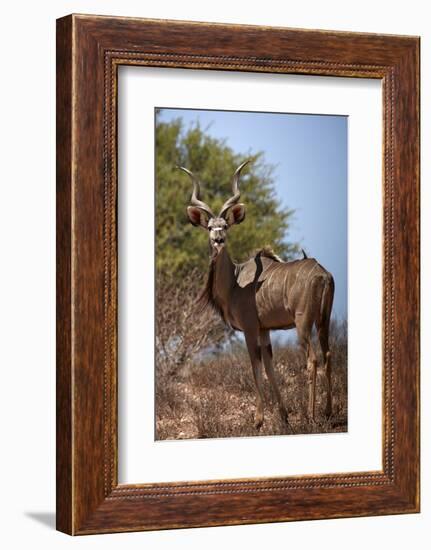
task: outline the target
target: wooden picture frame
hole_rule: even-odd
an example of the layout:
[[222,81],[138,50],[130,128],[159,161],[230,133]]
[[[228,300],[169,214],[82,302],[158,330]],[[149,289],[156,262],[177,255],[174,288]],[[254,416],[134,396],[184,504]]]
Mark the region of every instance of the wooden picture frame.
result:
[[[419,38],[415,37],[124,18],[72,15],[57,20],[57,529],[70,534],[82,534],[390,514],[419,512]],[[117,247],[116,235],[117,67],[127,65],[333,76],[381,79],[383,86],[383,205],[383,439],[382,444],[383,470],[377,471],[251,479],[133,485],[119,485],[117,473]]]

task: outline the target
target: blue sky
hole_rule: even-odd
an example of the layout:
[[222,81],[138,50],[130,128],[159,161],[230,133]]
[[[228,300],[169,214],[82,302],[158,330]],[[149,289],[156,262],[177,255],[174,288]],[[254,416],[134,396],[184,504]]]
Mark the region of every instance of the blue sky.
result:
[[334,275],[336,289],[333,311],[338,319],[347,319],[347,134],[348,120],[346,116],[249,112],[176,109],[162,109],[158,117],[159,121],[167,122],[178,117],[183,119],[185,129],[198,121],[203,129],[213,137],[226,140],[226,144],[236,152],[246,154],[263,151],[266,162],[275,165],[275,189],[281,203],[295,212],[292,225],[286,239],[301,244],[309,257],[313,257]]

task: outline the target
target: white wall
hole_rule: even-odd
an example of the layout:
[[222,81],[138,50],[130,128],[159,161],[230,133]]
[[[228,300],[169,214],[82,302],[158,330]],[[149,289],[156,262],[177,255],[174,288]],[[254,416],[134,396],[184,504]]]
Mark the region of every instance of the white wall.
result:
[[[254,548],[271,545],[352,549],[382,545],[395,549],[408,547],[425,548],[426,525],[431,521],[430,442],[430,338],[423,338],[422,385],[424,389],[422,413],[423,439],[422,514],[418,515],[204,529],[150,533],[97,536],[73,539],[54,531],[55,406],[54,275],[55,211],[55,18],[73,12],[212,21],[422,35],[422,151],[431,151],[430,97],[431,33],[425,1],[411,0],[407,3],[393,0],[351,2],[339,1],[259,2],[222,0],[210,3],[199,0],[141,2],[130,0],[26,2],[16,0],[2,5],[2,76],[0,110],[1,146],[1,225],[0,318],[2,382],[0,386],[1,440],[1,540],[4,548],[33,544],[38,547],[59,549],[73,544],[82,547],[134,547],[163,548],[167,547],[208,548],[239,545]],[[423,155],[422,178],[423,306],[422,325],[424,334],[430,333],[431,225],[429,220],[431,211],[430,170],[427,156]]]

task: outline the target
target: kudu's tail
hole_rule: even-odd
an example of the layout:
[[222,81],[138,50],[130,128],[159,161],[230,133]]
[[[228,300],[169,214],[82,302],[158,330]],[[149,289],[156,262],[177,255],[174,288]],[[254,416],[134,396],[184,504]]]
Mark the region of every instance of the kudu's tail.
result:
[[329,325],[332,310],[335,288],[334,280],[332,275],[328,274],[325,278],[321,297],[320,306],[320,313],[318,323],[318,325],[323,327]]

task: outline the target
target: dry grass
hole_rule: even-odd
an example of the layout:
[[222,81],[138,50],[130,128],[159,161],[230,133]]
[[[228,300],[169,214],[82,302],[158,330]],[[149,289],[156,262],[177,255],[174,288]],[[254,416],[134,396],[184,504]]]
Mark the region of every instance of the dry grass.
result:
[[[235,342],[216,352],[203,354],[200,359],[190,359],[173,372],[159,367],[156,374],[156,436],[158,440],[293,434],[341,432],[347,431],[347,323],[333,324],[331,335],[333,401],[333,415],[327,420],[323,413],[326,395],[326,383],[322,367],[318,369],[316,396],[316,419],[312,423],[307,417],[308,384],[306,379],[305,358],[295,344],[274,346],[274,364],[281,392],[289,412],[289,426],[281,421],[272,391],[265,376],[265,418],[263,426],[258,430],[254,428],[254,416],[256,408],[255,388],[249,358],[242,344]],[[320,359],[319,367],[323,366]],[[164,361],[158,360],[159,365]]]
[[224,346],[232,334],[231,330],[227,329],[216,314],[210,311],[197,312],[196,304],[202,282],[202,276],[196,271],[192,271],[176,280],[166,277],[163,273],[157,272],[157,286],[156,293],[157,301],[156,324],[156,339],[155,343],[157,376],[168,378],[179,375],[186,365],[191,363],[202,351],[210,348],[217,349]]

